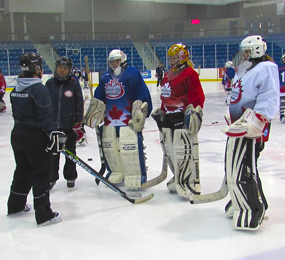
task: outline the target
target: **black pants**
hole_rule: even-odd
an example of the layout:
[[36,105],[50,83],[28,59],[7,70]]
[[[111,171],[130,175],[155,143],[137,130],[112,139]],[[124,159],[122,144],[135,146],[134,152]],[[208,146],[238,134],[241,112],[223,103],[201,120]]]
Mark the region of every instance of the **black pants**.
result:
[[160,86],[161,86],[163,76],[161,75],[162,76],[158,76],[157,79],[157,87]]
[[49,182],[52,171],[52,154],[45,151],[49,140],[48,136],[38,129],[19,126],[15,126],[11,134],[11,143],[14,153],[16,166],[7,205],[8,207],[8,214],[20,212],[20,211],[24,210],[28,195],[32,187],[33,190],[34,204],[36,222],[39,224],[45,222],[53,217],[53,213],[50,207],[49,190]]
[[[70,160],[66,158],[65,159],[65,163],[63,171],[64,178],[67,180],[73,180],[77,179],[77,177],[76,164]],[[76,155],[76,136],[73,131],[72,129],[60,129],[60,131],[64,132],[67,136],[67,140],[64,146],[74,154]],[[60,158],[60,154],[53,156],[53,171],[51,179],[51,182],[56,182],[59,178],[59,172]]]

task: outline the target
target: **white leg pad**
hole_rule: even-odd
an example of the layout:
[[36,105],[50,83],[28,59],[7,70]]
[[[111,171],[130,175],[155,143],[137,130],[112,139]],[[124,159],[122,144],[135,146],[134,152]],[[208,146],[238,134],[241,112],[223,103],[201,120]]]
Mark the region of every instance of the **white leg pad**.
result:
[[131,127],[127,126],[125,127],[121,127],[120,130],[120,138],[119,142],[120,148],[120,152],[122,163],[124,170],[125,174],[125,178],[124,180],[125,186],[131,189],[137,189],[141,188],[141,170],[139,158],[138,143],[137,134]]
[[200,194],[201,190],[200,186],[199,165],[198,134],[190,134],[189,130],[183,129],[177,129],[174,131],[173,146],[174,161],[175,177],[175,185],[178,195],[182,196],[189,199],[191,194]]
[[116,183],[120,183],[123,181],[124,177],[124,170],[121,159],[119,149],[118,139],[116,136],[116,131],[115,127],[111,126],[103,126],[102,141],[102,145],[105,157],[109,167],[111,171],[111,174],[109,178],[109,181],[116,184]]

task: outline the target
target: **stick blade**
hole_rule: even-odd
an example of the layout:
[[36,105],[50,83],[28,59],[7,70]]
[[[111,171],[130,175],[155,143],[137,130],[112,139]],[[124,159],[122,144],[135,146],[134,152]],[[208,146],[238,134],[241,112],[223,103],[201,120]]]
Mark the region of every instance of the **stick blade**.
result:
[[152,193],[148,195],[148,196],[136,199],[135,200],[134,198],[132,203],[135,204],[140,204],[146,202],[150,200],[154,197],[154,194]]

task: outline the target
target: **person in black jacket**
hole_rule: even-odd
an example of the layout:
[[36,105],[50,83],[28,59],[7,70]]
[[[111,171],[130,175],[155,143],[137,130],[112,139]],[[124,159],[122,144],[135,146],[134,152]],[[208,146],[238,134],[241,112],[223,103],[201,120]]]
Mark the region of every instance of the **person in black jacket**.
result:
[[[61,131],[62,131],[67,135],[66,148],[76,155],[76,141],[79,141],[83,136],[85,131],[82,124],[83,118],[83,96],[81,87],[77,79],[72,75],[72,68],[73,64],[70,58],[62,56],[56,62],[56,66],[53,78],[50,79],[45,83],[52,100],[53,113],[57,127]],[[68,159],[66,157],[65,165],[63,171],[64,178],[67,180],[67,187],[72,189],[75,185],[75,181],[77,178],[76,164]],[[50,184],[52,189],[59,177],[59,163],[60,155],[54,156],[53,173]]]
[[156,72],[155,76],[157,77],[157,87],[160,86],[161,86],[162,81],[164,73],[164,68],[162,62],[160,62],[158,67],[156,68]]
[[10,95],[10,99],[12,107],[12,113],[14,120],[14,127],[11,133],[11,144],[13,149],[16,165],[7,205],[8,209],[8,216],[17,215],[30,211],[30,205],[26,204],[29,192],[33,187],[34,206],[36,222],[40,226],[55,223],[61,220],[59,212],[52,212],[49,193],[50,179],[52,172],[52,154],[58,154],[63,147],[66,137],[64,133],[58,131],[53,116],[51,102],[48,92],[42,82],[41,78],[43,74],[42,61],[42,57],[34,53],[26,53],[20,57],[20,64],[22,72],[18,77],[16,86]]

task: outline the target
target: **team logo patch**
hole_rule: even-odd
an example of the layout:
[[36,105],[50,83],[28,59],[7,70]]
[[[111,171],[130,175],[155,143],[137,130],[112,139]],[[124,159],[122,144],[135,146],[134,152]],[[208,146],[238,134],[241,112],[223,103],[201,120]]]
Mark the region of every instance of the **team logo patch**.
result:
[[230,102],[231,104],[235,104],[239,102],[241,99],[243,90],[242,89],[242,80],[240,79],[234,83],[232,87],[231,98]]
[[69,90],[68,90],[64,92],[64,96],[68,97],[72,97],[73,95],[73,93]]
[[171,89],[169,85],[169,83],[165,83],[161,88],[161,96],[166,97],[170,97],[171,95]]
[[105,85],[105,89],[106,97],[109,99],[117,99],[123,96],[125,92],[123,84],[118,81],[117,79],[113,79],[115,80],[111,80],[106,84]]

